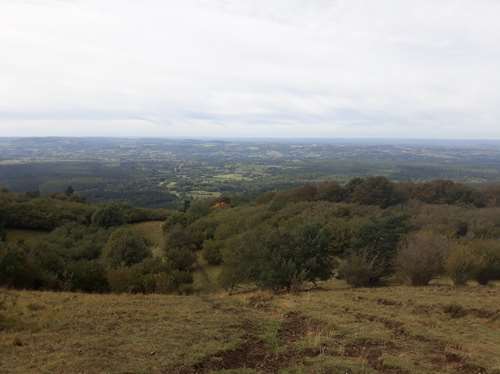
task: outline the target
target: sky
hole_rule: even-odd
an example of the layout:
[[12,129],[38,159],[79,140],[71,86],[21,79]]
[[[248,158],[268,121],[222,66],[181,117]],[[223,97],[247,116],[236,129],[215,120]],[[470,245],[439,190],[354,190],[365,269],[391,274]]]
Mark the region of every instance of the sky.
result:
[[0,0],[0,136],[250,137],[455,138],[500,138],[500,0],[136,0]]

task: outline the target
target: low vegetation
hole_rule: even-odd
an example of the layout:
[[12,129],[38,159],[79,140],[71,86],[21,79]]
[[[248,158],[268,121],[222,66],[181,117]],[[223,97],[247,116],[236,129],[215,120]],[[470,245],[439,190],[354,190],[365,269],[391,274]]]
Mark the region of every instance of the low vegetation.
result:
[[[234,202],[227,197],[189,202],[180,210],[161,210],[132,208],[121,204],[97,205],[84,203],[69,186],[66,193],[43,197],[2,192],[0,259],[0,284],[6,287],[65,291],[106,292],[175,292],[186,294],[200,291],[198,273],[206,274],[206,266],[217,266],[217,279],[212,279],[206,289],[224,289],[233,291],[254,286],[275,291],[289,291],[314,286],[335,276],[342,278],[355,287],[379,286],[399,280],[409,285],[425,286],[438,277],[448,276],[457,287],[473,280],[482,285],[500,279],[500,210],[492,205],[491,193],[448,181],[437,181],[422,183],[394,183],[382,177],[354,178],[344,185],[333,182],[323,182],[289,190],[266,193],[252,200],[239,199]],[[6,241],[8,229],[53,229],[35,240]],[[149,229],[147,221],[158,222],[159,217],[163,219],[162,234]]]
[[456,374],[497,373],[500,368],[500,288],[471,286],[458,288],[441,285],[422,287],[395,286],[370,289],[353,289],[342,281],[322,282],[321,289],[277,295],[269,292],[255,291],[231,295],[220,293],[203,296],[137,295],[98,295],[92,294],[15,291],[9,292],[15,300],[3,309],[5,320],[0,333],[0,372],[11,373],[54,372],[79,373],[85,372],[210,373],[364,373]]

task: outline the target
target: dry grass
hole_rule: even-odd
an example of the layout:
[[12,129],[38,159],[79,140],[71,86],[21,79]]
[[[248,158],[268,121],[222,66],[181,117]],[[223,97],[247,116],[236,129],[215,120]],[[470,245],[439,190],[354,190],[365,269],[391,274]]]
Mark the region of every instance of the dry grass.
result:
[[[322,289],[294,294],[275,295],[264,292],[247,292],[237,295],[215,294],[207,296],[191,296],[93,295],[43,292],[14,292],[17,301],[7,312],[8,318],[17,320],[0,332],[0,373],[223,373],[491,373],[500,372],[500,287],[461,287],[433,286],[416,288],[392,287],[373,289],[352,289],[337,280],[322,285]],[[456,315],[448,311],[457,309],[457,304],[462,312]]]

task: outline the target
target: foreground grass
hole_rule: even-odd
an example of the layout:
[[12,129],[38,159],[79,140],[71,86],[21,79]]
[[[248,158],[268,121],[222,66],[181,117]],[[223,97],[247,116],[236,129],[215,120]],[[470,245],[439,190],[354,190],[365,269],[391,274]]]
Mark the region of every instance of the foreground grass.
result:
[[234,295],[189,296],[97,295],[41,292],[11,292],[16,298],[15,305],[9,306],[0,333],[0,373],[9,373],[255,373],[500,373],[500,287],[473,287],[455,288],[440,286],[420,288],[394,287],[354,290],[337,281],[333,281],[314,291],[278,295],[262,292],[250,292]]

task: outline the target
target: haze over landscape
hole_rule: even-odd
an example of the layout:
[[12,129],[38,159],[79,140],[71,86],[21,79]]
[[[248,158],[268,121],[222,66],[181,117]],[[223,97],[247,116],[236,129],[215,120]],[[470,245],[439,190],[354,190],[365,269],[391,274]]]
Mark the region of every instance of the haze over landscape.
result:
[[368,1],[360,0],[251,0],[247,1],[201,0],[168,1],[94,0],[1,0],[0,5],[0,136],[6,136],[273,137],[500,138],[500,100],[498,67],[500,63],[500,2],[493,0],[424,0],[416,2],[393,0]]

